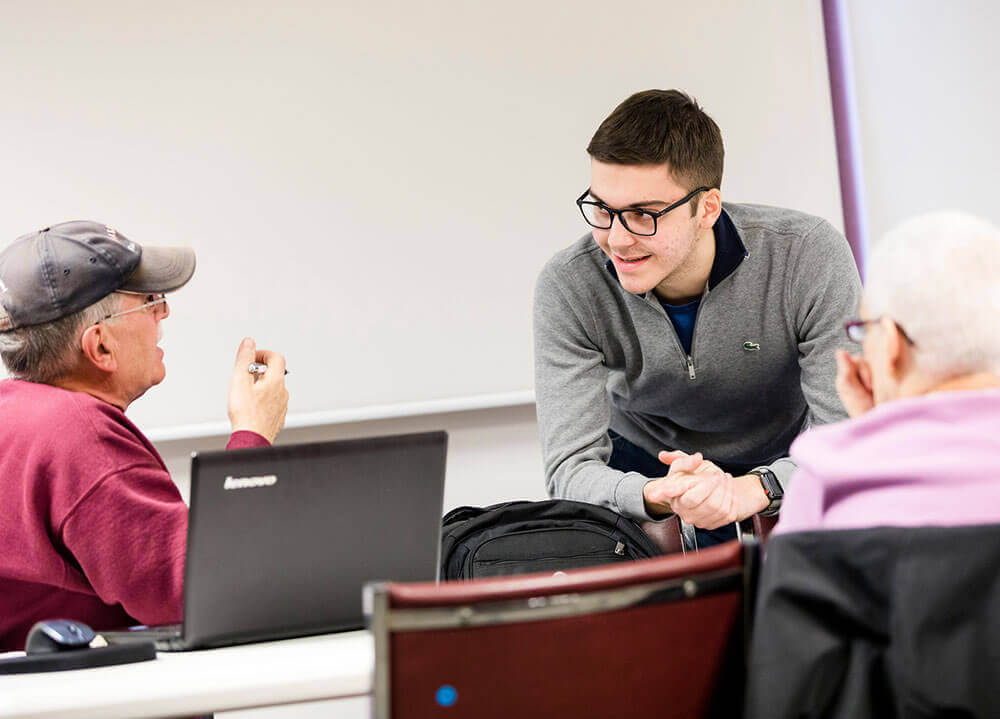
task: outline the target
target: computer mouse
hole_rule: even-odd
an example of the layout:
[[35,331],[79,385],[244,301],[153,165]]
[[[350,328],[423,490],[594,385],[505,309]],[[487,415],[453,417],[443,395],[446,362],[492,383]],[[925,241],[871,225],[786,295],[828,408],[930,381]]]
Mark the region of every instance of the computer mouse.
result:
[[95,637],[95,632],[89,626],[78,621],[66,619],[53,619],[40,621],[34,624],[28,634],[25,647],[26,654],[40,654],[87,648]]

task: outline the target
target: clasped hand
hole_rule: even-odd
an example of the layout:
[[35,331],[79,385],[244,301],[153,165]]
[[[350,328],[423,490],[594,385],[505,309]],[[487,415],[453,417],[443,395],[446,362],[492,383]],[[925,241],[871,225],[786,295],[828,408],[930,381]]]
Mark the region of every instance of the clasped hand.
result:
[[702,529],[714,529],[750,516],[766,508],[768,501],[757,477],[753,475],[734,477],[703,457],[701,453],[688,454],[681,451],[664,452],[658,454],[659,461],[670,465],[667,476],[651,480],[644,485],[643,494],[647,510],[652,514],[675,513],[682,520]]

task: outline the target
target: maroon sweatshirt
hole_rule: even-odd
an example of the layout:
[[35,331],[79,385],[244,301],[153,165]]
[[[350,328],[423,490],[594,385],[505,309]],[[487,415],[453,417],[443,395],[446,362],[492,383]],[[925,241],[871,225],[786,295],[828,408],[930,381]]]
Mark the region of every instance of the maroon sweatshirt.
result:
[[[4,380],[0,382],[0,651],[22,649],[31,624],[41,619],[70,617],[100,629],[140,623],[154,625],[182,621],[183,574],[188,511],[157,450],[120,408],[86,394],[19,380]],[[233,433],[227,449],[268,445],[267,439],[250,431]]]

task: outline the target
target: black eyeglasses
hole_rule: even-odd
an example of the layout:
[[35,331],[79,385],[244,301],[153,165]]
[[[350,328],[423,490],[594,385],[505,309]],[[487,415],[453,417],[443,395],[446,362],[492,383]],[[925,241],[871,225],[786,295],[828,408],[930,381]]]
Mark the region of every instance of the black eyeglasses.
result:
[[629,209],[619,210],[613,209],[601,202],[584,200],[590,192],[590,187],[575,201],[588,224],[599,229],[610,229],[616,214],[625,229],[634,235],[643,236],[651,236],[656,234],[657,228],[657,219],[674,209],[686,203],[697,194],[712,188],[704,186],[695,189],[679,200],[662,210],[657,212],[641,209]]
[[[847,336],[851,341],[859,344],[863,342],[867,333],[867,325],[874,324],[880,322],[882,317],[866,320],[857,319],[846,322],[844,326]],[[901,335],[908,344],[915,346],[913,341],[899,324],[894,322]]]

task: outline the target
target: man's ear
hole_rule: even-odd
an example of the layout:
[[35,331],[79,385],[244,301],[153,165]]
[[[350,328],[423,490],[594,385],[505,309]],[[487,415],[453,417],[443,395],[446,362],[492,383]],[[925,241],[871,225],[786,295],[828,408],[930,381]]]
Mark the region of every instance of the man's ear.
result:
[[721,193],[717,188],[713,188],[702,193],[698,206],[697,215],[699,229],[707,229],[713,227],[721,214],[722,206]]
[[82,333],[80,342],[83,353],[88,363],[98,370],[109,373],[117,370],[117,345],[111,332],[104,324],[99,323],[90,326]]

